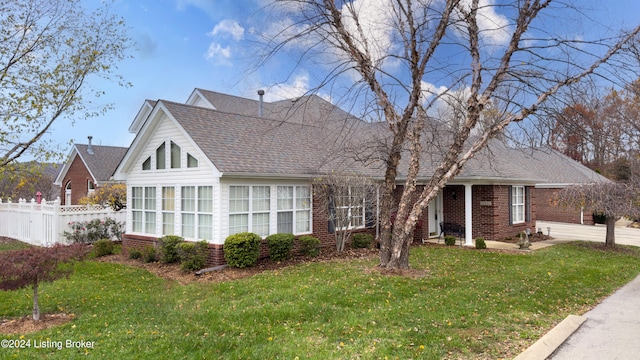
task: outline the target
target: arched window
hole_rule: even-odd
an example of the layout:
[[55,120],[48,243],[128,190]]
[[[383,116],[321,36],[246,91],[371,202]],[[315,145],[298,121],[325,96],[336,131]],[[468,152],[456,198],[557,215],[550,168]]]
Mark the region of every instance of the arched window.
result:
[[69,180],[65,186],[65,205],[71,205],[71,181]]

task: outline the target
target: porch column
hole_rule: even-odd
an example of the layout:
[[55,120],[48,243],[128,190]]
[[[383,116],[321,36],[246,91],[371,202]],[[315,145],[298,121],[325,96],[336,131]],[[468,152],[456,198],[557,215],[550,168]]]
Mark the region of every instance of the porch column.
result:
[[472,233],[473,235],[472,220],[472,184],[464,184],[465,190],[465,246],[473,246],[473,240]]

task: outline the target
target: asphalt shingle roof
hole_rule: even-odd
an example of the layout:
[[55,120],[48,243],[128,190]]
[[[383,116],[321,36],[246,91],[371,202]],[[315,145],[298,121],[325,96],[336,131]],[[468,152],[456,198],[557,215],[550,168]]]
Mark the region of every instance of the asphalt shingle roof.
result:
[[127,148],[123,147],[92,145],[93,154],[88,153],[88,144],[75,144],[76,149],[86,165],[98,182],[109,181],[112,175],[127,151]]
[[[384,173],[384,158],[379,155],[389,134],[385,123],[367,123],[356,118],[316,96],[303,97],[294,102],[290,100],[264,104],[263,118],[258,117],[258,101],[204,90],[199,90],[217,109],[212,109],[159,100],[220,171],[224,173],[272,175],[315,176],[336,171],[358,173],[381,179]],[[484,179],[496,182],[517,180],[533,183],[565,184],[607,181],[604,177],[554,150],[543,148],[519,150],[508,147],[498,140],[492,140],[488,146],[466,163],[457,179],[462,180]],[[425,150],[421,165],[420,178],[428,179],[440,160],[439,148],[434,142],[430,146],[425,139]],[[407,174],[407,153],[403,158],[398,172],[400,180]]]

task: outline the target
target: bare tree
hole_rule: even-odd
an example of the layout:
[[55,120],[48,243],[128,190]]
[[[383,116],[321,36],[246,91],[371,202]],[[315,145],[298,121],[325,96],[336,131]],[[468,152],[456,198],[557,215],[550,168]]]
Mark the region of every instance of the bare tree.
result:
[[336,239],[336,250],[342,252],[353,231],[372,225],[376,220],[377,202],[377,187],[372,179],[359,175],[332,174],[314,180],[314,197],[316,204],[323,209],[327,209],[329,222]]
[[110,14],[109,2],[94,12],[89,14],[84,10],[80,0],[28,0],[16,1],[0,0],[0,114],[0,167],[4,167],[29,152],[36,158],[48,158],[59,154],[42,142],[44,135],[58,118],[80,114],[85,118],[97,115],[109,108],[92,105],[90,95],[99,96],[105,92],[100,89],[90,89],[86,82],[92,75],[121,81],[120,77],[113,74],[117,62],[123,59],[130,44],[123,21]]
[[[375,105],[386,125],[386,147],[381,157],[384,167],[384,178],[381,190],[381,233],[380,266],[388,268],[408,268],[410,236],[428,204],[446,184],[458,174],[467,162],[510,124],[525,119],[562,88],[592,74],[616,55],[640,29],[636,28],[605,40],[587,41],[552,32],[544,23],[561,11],[580,15],[579,5],[549,0],[523,0],[496,3],[477,0],[395,0],[338,2],[330,0],[281,0],[278,15],[287,14],[289,21],[269,39],[270,51],[303,49],[300,60],[311,58],[319,68],[327,69],[328,73],[321,86],[331,83],[332,90],[349,81],[356,84],[346,86],[348,93],[364,104]],[[457,126],[449,126],[446,134],[432,136],[435,109],[450,99],[464,106],[464,111],[455,112]],[[423,189],[418,186],[422,155],[435,151],[439,155]],[[482,123],[484,108],[494,107],[490,123]],[[398,202],[393,195],[399,180],[404,182]],[[407,219],[392,223],[391,218],[394,211],[397,219]]]
[[568,187],[563,189],[556,194],[554,201],[556,205],[575,209],[587,208],[605,215],[606,231],[606,236],[605,243],[607,247],[611,247],[615,246],[615,223],[623,216],[634,218],[640,217],[640,189],[634,183],[620,183],[612,182],[606,183],[592,184]]

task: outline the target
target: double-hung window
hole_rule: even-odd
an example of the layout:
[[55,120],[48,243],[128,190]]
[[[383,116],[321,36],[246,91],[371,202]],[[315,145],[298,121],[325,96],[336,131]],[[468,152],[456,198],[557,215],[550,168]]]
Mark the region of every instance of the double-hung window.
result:
[[156,233],[156,187],[132,187],[132,228],[133,232],[152,234]]
[[294,234],[310,232],[311,210],[311,201],[310,188],[307,186],[277,186],[277,233],[294,233]]
[[356,187],[343,187],[345,188],[334,189],[333,204],[334,210],[333,221],[338,228],[345,228],[347,229],[364,227],[365,211],[366,210],[364,189]]
[[229,234],[232,234],[249,231],[249,200],[250,186],[229,186]]
[[175,209],[175,187],[162,187],[162,235],[174,235]]
[[185,186],[181,188],[181,208],[182,230],[182,236],[186,238],[208,240],[212,240],[213,216],[213,190],[212,186]]
[[511,212],[512,220],[511,218],[513,224],[525,222],[525,186],[513,186],[511,192]]
[[248,231],[253,232],[263,237],[269,235],[270,221],[270,186],[230,186],[229,189],[229,233],[231,234]]

